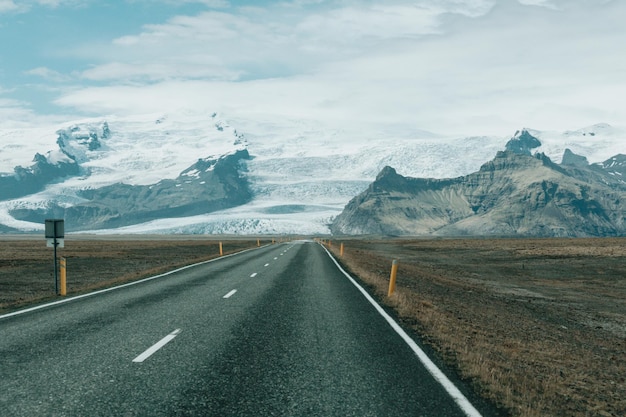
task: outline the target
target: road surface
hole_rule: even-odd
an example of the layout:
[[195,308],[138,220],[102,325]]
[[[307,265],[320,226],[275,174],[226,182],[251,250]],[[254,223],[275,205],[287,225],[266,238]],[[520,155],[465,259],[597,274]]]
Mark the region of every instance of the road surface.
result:
[[422,365],[415,352],[340,269],[321,246],[312,242],[299,242],[265,247],[192,267],[142,283],[14,315],[0,317],[0,416],[395,416],[480,416],[464,398],[453,400],[448,390]]

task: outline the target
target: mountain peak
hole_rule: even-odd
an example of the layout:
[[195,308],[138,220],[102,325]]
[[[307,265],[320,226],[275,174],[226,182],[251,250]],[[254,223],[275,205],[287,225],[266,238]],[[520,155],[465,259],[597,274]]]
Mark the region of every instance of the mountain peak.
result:
[[61,129],[57,131],[57,143],[61,151],[70,158],[79,163],[88,161],[87,153],[101,150],[102,146],[101,139],[108,139],[111,134],[107,121],[97,125],[89,124],[73,125],[65,129]]
[[398,175],[396,170],[393,168],[389,166],[385,166],[376,177],[376,181],[380,181],[386,177],[393,177]]
[[395,169],[389,166],[385,166],[380,172],[372,185],[372,190],[381,189],[390,189],[401,190],[406,188],[406,184],[407,180],[405,176],[399,175]]
[[585,167],[589,165],[589,163],[586,157],[578,155],[573,152],[568,148],[566,148],[563,156],[561,164],[566,165],[574,166]]
[[594,137],[598,135],[610,135],[615,132],[615,128],[607,123],[599,123],[589,126],[573,131],[565,131],[563,136],[587,136]]
[[542,145],[540,141],[529,132],[528,129],[523,129],[520,131],[518,130],[513,137],[509,141],[506,145],[506,150],[516,153],[516,154],[531,155],[531,150],[539,147]]

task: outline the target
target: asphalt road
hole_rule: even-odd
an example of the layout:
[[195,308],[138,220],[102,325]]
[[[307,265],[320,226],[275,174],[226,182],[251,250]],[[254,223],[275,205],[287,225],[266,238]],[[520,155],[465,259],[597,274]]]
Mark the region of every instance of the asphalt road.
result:
[[415,352],[335,264],[322,247],[309,241],[266,247],[199,265],[147,282],[0,319],[0,415],[5,416],[455,416],[480,415],[460,398],[455,401],[419,360]]

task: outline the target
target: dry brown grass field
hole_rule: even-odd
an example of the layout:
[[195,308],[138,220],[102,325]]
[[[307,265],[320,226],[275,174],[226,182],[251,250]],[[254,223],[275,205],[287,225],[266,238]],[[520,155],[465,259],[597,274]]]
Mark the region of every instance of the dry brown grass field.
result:
[[[345,252],[341,261],[349,270],[360,277],[383,302],[396,310],[406,326],[411,327],[485,397],[510,411],[511,415],[529,417],[560,416],[626,416],[626,239],[489,239],[364,241],[360,240],[344,240]],[[397,290],[391,297],[386,297],[393,258],[399,262]],[[331,242],[332,250],[338,255],[339,241]]]
[[[405,326],[411,328],[483,396],[506,409],[514,416],[606,416],[623,417],[626,413],[626,239],[514,239],[364,240],[344,240],[345,254],[339,258],[339,240],[332,241],[331,249],[348,270],[360,278],[383,303],[394,309]],[[160,273],[181,266],[219,256],[218,240],[201,237],[153,237],[69,238],[58,254],[68,259],[68,296]],[[54,293],[52,249],[41,238],[3,237],[0,241],[0,314],[29,305],[58,298]],[[225,254],[256,246],[257,240],[224,239]],[[398,284],[394,295],[386,297],[392,259],[399,260]]]
[[[165,272],[176,268],[214,258],[219,256],[219,241],[214,239],[190,237],[156,236],[99,238],[84,236],[66,238],[65,248],[58,249],[58,256],[67,258],[67,291],[69,296],[107,287]],[[0,314],[25,306],[56,299],[55,289],[53,249],[46,247],[46,241],[42,238],[29,238],[17,236],[0,238]],[[227,254],[257,246],[257,239],[226,239],[222,241],[223,254]]]

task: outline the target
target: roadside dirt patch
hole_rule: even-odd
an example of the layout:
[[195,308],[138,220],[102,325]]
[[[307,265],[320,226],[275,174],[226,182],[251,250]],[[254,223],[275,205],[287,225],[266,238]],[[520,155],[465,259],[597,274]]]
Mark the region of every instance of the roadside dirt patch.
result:
[[[371,287],[386,304],[396,309],[406,325],[411,327],[484,396],[510,411],[513,416],[535,417],[544,416],[625,416],[626,409],[626,239],[443,239],[439,240],[344,240],[345,255],[339,258],[337,241],[331,248],[346,267]],[[399,259],[397,290],[392,297],[386,297],[392,259]]]

